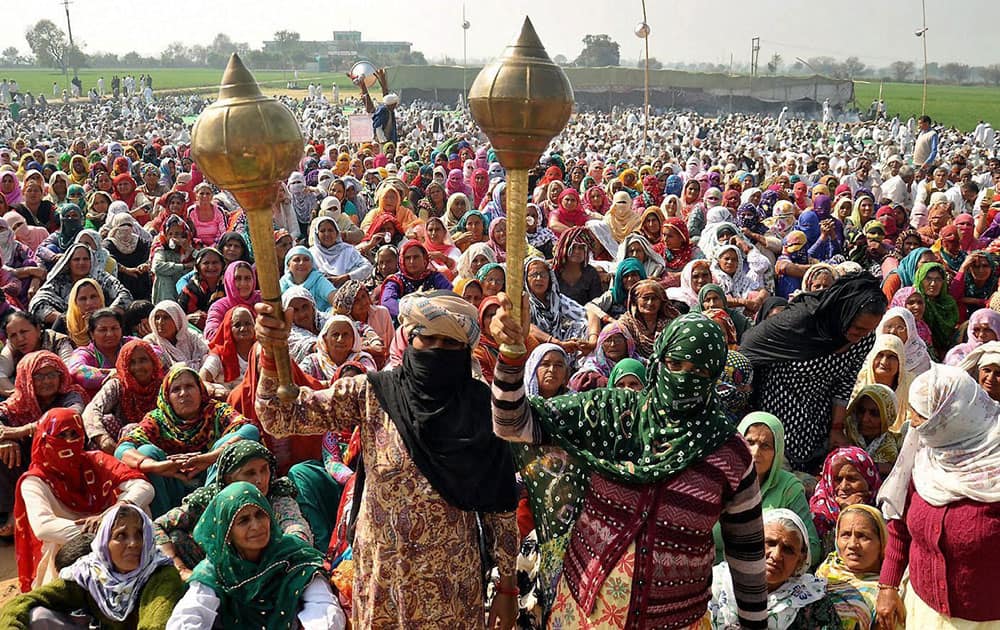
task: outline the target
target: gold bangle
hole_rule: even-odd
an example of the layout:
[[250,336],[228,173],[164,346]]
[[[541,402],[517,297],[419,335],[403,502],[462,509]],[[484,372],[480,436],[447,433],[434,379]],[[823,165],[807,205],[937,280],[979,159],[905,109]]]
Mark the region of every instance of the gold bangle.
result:
[[888,590],[899,591],[899,587],[880,583],[879,582],[877,586],[878,590]]

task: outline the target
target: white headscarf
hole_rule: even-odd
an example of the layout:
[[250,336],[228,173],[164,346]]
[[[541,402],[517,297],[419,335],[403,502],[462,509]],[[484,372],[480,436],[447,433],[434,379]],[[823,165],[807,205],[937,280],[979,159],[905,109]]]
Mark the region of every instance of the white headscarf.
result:
[[927,421],[909,431],[894,469],[879,492],[879,500],[886,518],[902,518],[910,480],[923,500],[938,507],[966,498],[985,503],[1000,502],[1000,405],[991,399],[972,377],[958,367],[935,364],[914,380],[909,393],[910,408]]
[[[148,318],[151,324],[152,330],[145,338],[145,340],[160,347],[173,363],[182,363],[195,370],[199,370],[209,350],[203,338],[188,328],[186,316],[177,302],[166,300],[156,304],[149,314]],[[177,330],[176,339],[173,343],[159,335],[152,323],[156,313],[162,311],[173,319]]]
[[910,311],[903,307],[892,307],[885,313],[876,330],[877,334],[883,334],[887,323],[897,317],[903,320],[907,333],[907,339],[904,343],[904,351],[906,355],[906,368],[916,376],[925,372],[930,368],[931,362],[925,342],[920,338],[917,331],[915,318]]

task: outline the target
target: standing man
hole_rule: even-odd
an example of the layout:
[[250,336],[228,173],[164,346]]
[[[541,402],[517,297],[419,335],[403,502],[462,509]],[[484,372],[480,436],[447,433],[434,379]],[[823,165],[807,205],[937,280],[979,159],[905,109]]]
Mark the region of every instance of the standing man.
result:
[[913,165],[925,173],[929,173],[937,161],[938,155],[939,135],[931,126],[931,118],[926,115],[922,115],[918,120],[918,128],[919,132],[916,139],[913,155]]
[[106,92],[105,85],[105,80],[103,76],[100,76],[97,83],[98,96],[103,98]]
[[354,84],[359,87],[366,110],[372,116],[372,120],[375,138],[380,143],[390,142],[397,143],[399,136],[395,114],[395,110],[399,103],[399,96],[389,91],[386,75],[385,68],[380,68],[373,73],[380,85],[383,97],[383,104],[376,107],[370,95],[362,77],[358,77],[348,74]]
[[408,342],[401,367],[337,380],[326,390],[301,389],[295,402],[283,403],[276,397],[277,380],[272,348],[287,345],[293,316],[291,308],[278,320],[269,304],[258,305],[257,336],[262,348],[261,373],[255,406],[261,423],[272,435],[317,434],[359,426],[365,478],[353,549],[356,570],[353,597],[353,628],[453,628],[484,630],[487,617],[480,549],[497,565],[500,577],[490,612],[488,628],[512,629],[517,611],[515,569],[519,538],[514,511],[517,505],[514,464],[509,446],[493,434],[489,388],[472,376],[472,352],[480,336],[475,307],[448,290],[410,295],[400,301],[399,322]]

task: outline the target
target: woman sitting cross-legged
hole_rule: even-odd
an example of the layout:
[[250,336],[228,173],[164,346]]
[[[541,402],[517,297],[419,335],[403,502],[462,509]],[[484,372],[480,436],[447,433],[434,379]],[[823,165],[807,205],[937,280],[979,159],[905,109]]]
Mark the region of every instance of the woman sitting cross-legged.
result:
[[139,508],[121,503],[104,512],[91,545],[92,550],[61,571],[58,578],[29,592],[16,596],[0,610],[0,627],[11,630],[79,628],[77,621],[81,611],[95,627],[118,630],[163,628],[185,588],[178,573],[154,544],[151,519]]
[[200,518],[213,498],[227,485],[239,481],[246,481],[254,485],[262,494],[271,506],[282,532],[312,544],[313,538],[311,529],[296,501],[298,492],[294,483],[287,477],[277,478],[275,456],[262,444],[248,439],[228,444],[219,457],[215,481],[193,492],[185,498],[181,505],[170,510],[155,520],[154,531],[157,545],[172,561],[185,580],[189,577],[192,568],[205,558],[205,552],[193,539],[192,534]]
[[[154,410],[146,414],[139,424],[124,434],[114,455],[131,467],[146,474],[156,491],[150,510],[154,518],[180,503],[189,492],[195,479],[204,480],[203,474],[216,462],[224,447],[231,441],[242,439],[259,440],[259,431],[228,404],[212,400],[198,374],[193,369],[177,364],[167,374],[162,383]],[[209,471],[210,480],[215,478]]]
[[323,573],[323,555],[304,541],[281,532],[268,501],[254,485],[238,480],[225,488],[212,499],[194,530],[194,539],[205,550],[206,558],[196,566],[189,580],[189,589],[178,603],[166,625],[167,630],[196,630],[213,627],[217,619],[234,628],[255,627],[313,630],[343,629],[346,619]]
[[145,509],[153,498],[153,488],[140,473],[129,468],[106,453],[84,450],[85,439],[82,419],[78,411],[64,407],[47,411],[39,421],[33,442],[31,465],[18,483],[15,501],[15,540],[19,579],[22,593],[52,581],[57,575],[53,558],[61,546],[99,522],[104,511],[115,504],[127,502]]

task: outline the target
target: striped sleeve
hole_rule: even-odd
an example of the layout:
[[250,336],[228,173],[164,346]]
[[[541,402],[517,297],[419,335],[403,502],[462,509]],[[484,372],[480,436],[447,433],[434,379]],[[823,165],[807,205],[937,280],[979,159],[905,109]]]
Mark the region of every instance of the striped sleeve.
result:
[[541,444],[544,438],[539,424],[535,422],[526,396],[524,384],[524,362],[513,362],[500,355],[495,367],[491,390],[493,425],[495,434],[506,441],[534,444]]
[[732,577],[735,596],[742,627],[748,630],[767,629],[767,595],[765,575],[763,529],[761,499],[754,466],[752,461],[735,490],[724,504],[720,522],[726,557]]

